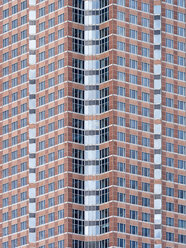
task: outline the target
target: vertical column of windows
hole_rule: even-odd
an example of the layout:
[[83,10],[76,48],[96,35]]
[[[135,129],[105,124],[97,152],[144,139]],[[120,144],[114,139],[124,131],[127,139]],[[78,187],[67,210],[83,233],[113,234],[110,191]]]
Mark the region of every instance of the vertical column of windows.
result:
[[[36,127],[34,127],[36,123],[36,2],[34,1],[29,1],[29,9],[30,7],[29,14],[29,68],[30,66],[29,73],[29,122],[32,126],[32,128],[29,128],[29,183],[34,184],[36,180]],[[36,206],[36,189],[36,187],[29,188],[29,242],[31,243],[35,243],[36,241]]]
[[[99,136],[99,122],[95,117],[100,113],[99,108],[99,82],[100,84],[99,75],[99,61],[92,58],[89,58],[100,53],[99,46],[99,0],[93,1],[89,0],[85,2],[85,177],[88,175],[96,175],[99,171],[99,145],[100,141]],[[85,235],[91,237],[92,236],[96,236],[100,234],[99,225],[99,185],[99,181],[93,180],[85,180]],[[97,241],[92,242],[90,237],[88,242],[87,243],[87,247],[97,243]],[[86,57],[87,54],[89,57]]]
[[161,174],[162,174],[162,146],[161,131],[162,127],[161,122],[162,115],[161,104],[161,97],[162,99],[161,92],[162,87],[161,76],[161,5],[154,5],[154,177],[155,181],[154,186],[154,207],[155,211],[154,220],[154,237],[156,241],[155,248],[161,248],[162,246],[161,242],[162,234],[162,226],[161,228],[162,220],[162,186],[159,182],[162,178]]

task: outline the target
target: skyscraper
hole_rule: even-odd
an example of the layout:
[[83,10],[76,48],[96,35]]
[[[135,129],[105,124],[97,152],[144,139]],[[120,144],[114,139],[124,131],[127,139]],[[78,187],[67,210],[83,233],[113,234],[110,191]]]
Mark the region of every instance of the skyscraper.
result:
[[116,247],[135,248],[182,248],[186,246],[186,73],[186,4],[184,0],[45,0],[13,1],[1,0],[0,11],[0,46],[1,50],[0,63],[0,97],[1,101],[0,118],[0,161],[1,165],[0,182],[0,247],[5,248],[25,247],[34,248],[112,248]]

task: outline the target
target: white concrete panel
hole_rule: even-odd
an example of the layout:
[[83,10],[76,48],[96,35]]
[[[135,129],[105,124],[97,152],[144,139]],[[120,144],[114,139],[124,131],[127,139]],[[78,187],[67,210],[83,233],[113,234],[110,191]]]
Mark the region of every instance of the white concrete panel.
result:
[[29,168],[36,168],[36,158],[29,158]]
[[85,151],[85,159],[88,160],[92,160],[99,159],[100,155],[99,157],[99,150],[94,151],[92,150],[88,151]]
[[36,25],[29,25],[29,35],[36,35]]
[[156,60],[160,60],[161,58],[161,50],[154,50],[154,59]]
[[29,198],[35,198],[36,196],[36,189],[34,188],[29,188]]
[[31,6],[35,6],[36,4],[36,0],[29,0],[29,5]]
[[100,79],[99,75],[85,75],[85,85],[98,85],[100,81]]
[[31,124],[35,124],[36,122],[36,114],[29,114],[29,123]]
[[157,90],[161,89],[161,80],[159,79],[155,79],[154,82],[154,89],[158,89]]
[[161,158],[161,154],[154,154],[154,163],[157,164],[161,164],[162,160]]
[[29,70],[29,79],[31,80],[36,79],[36,70],[35,69],[33,70]]
[[162,185],[160,184],[155,184],[154,187],[154,194],[161,194],[162,192]]
[[160,214],[155,214],[154,219],[154,223],[157,224],[161,224],[162,222],[162,215]]
[[29,20],[33,21],[36,20],[36,11],[34,10],[30,10],[29,13]]
[[161,132],[161,124],[154,124],[154,134],[159,134],[160,136]]
[[36,55],[29,55],[29,64],[32,65],[36,64]]
[[97,226],[85,226],[85,235],[88,236],[94,236],[99,235],[99,228],[101,227]]
[[161,73],[161,64],[155,64],[154,67],[154,74],[156,75],[160,75]]
[[89,190],[87,191],[91,190],[89,191],[99,189],[100,187],[99,181],[92,180],[89,180],[85,181],[85,190]]
[[160,109],[154,109],[154,119],[157,119],[155,120],[160,119],[162,118],[162,114]]
[[32,50],[36,50],[36,40],[30,40],[29,43],[29,49]]
[[33,129],[29,129],[29,139],[33,139],[36,138],[36,128],[31,128]]
[[36,203],[29,203],[29,213],[36,213]]
[[29,218],[29,228],[35,228],[36,226],[36,218]]
[[96,130],[94,129],[98,130],[99,128],[99,120],[85,120],[85,130]]
[[154,179],[161,179],[161,176],[162,174],[160,169],[155,169],[154,172]]
[[36,107],[36,99],[29,99],[29,109],[35,109]]
[[34,173],[29,173],[29,183],[35,183],[36,181],[36,174]]
[[161,20],[154,20],[154,30],[161,30]]
[[100,61],[98,60],[86,60],[85,63],[85,70],[94,70],[99,69],[100,65]]
[[156,244],[155,243],[154,248],[162,248],[162,245],[160,244]]
[[99,211],[85,211],[85,221],[89,221],[98,220],[100,219],[100,216]]
[[96,165],[92,166],[85,166],[85,175],[95,175],[100,173],[100,166],[94,166]]
[[29,153],[35,153],[36,151],[36,143],[31,143],[33,144],[29,144]]
[[97,90],[86,90],[85,93],[85,100],[95,100],[100,98],[100,92]]
[[154,234],[154,238],[159,239],[161,239],[162,233],[161,229],[155,229]]
[[162,207],[162,200],[160,199],[155,199],[154,202],[154,209],[161,209]]
[[98,135],[88,135],[86,136],[85,134],[85,145],[98,145],[100,142],[100,136]]
[[36,233],[29,233],[29,243],[35,243],[36,241]]
[[161,94],[155,94],[154,97],[154,104],[161,104]]
[[156,15],[160,15],[161,13],[161,5],[154,5],[154,14]]
[[[161,34],[157,34],[159,35],[154,35],[154,45],[160,45],[161,43]],[[160,50],[154,49],[156,50],[154,51],[162,51]]]
[[36,92],[36,84],[29,84],[29,94],[35,94]]
[[154,148],[157,149],[161,149],[162,148],[161,144],[162,146],[161,141],[161,139],[154,139]]

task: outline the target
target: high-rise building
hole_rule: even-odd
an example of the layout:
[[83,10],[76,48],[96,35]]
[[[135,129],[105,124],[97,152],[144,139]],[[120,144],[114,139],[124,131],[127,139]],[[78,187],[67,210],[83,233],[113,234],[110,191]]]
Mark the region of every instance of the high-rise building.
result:
[[0,247],[5,248],[25,247],[34,248],[181,248],[186,247],[186,69],[186,0],[27,0],[0,0],[0,154]]

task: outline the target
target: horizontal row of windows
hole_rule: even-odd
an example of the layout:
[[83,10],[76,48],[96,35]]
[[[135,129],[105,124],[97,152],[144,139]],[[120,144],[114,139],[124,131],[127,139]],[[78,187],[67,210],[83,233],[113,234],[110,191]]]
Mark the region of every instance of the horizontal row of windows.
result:
[[[4,154],[2,157],[2,159],[3,163],[7,163],[11,161],[11,160],[15,160],[19,158],[20,157],[26,156],[27,154],[27,147],[23,147],[25,148],[21,148],[19,152],[18,150],[13,151],[10,155],[8,152],[8,154]],[[55,160],[56,159],[59,159],[64,157],[64,149],[61,149],[56,152],[56,158],[55,157],[55,152],[52,152],[48,154],[48,162],[51,162]],[[40,157],[39,158],[39,165],[41,165],[45,163],[46,163],[45,155],[44,155]]]
[[59,134],[56,138],[56,139],[55,141],[55,137],[49,138],[48,141],[46,139],[42,141],[39,142],[39,150],[42,150],[47,148],[47,145],[45,144],[48,144],[48,148],[54,146],[56,145],[54,144],[60,144],[64,142],[64,134]]
[[[150,153],[146,152],[141,152],[143,153],[138,152],[138,150],[131,149],[130,148],[128,157],[134,159],[139,159],[139,155],[141,154],[141,160],[147,162],[151,162],[151,158]],[[180,145],[177,146],[177,151],[174,151],[174,145],[172,143],[168,143],[167,141],[166,146],[166,151],[169,152],[177,152],[178,154],[185,155],[186,153],[186,146]],[[117,150],[117,155],[122,157],[126,157],[126,149],[123,147],[119,147],[118,145]]]
[[3,27],[3,33],[5,33],[12,29],[18,28],[18,27],[23,25],[27,23],[27,15],[23,16],[19,19],[21,19],[18,23],[18,19],[13,20],[11,23],[11,25],[8,23],[4,24]]
[[[39,39],[39,47],[44,46],[44,45],[52,42],[56,40],[55,32],[48,34],[48,37],[44,36],[40,38]],[[59,29],[56,33],[57,33],[57,39],[60,39],[64,37],[64,27],[63,29]]]
[[57,151],[55,155],[55,152],[52,152],[47,155],[49,156],[44,155],[39,157],[39,165],[43,165],[43,164],[47,163],[46,159],[48,156],[48,163],[54,161],[56,159],[60,159],[64,157],[64,149],[61,149]]
[[54,17],[48,20],[48,25],[46,25],[46,22],[43,22],[39,23],[39,32],[41,32],[45,30],[47,27],[48,29],[54,27],[56,25],[60,24],[64,22],[64,14],[61,14],[56,17],[56,18]]
[[[18,243],[19,244],[22,246],[27,244],[28,240],[27,241],[27,236],[24,236],[20,237],[20,239],[16,238],[17,239],[12,239],[10,243],[10,241],[3,242],[2,244],[2,248],[14,248],[18,247]],[[47,247],[50,248],[64,248],[64,240],[61,240],[57,242],[56,241],[56,245],[53,241],[53,243],[49,243]],[[44,245],[40,246],[38,247],[40,248],[46,248],[46,246]],[[62,227],[63,225],[57,227],[62,229],[64,227]],[[60,231],[62,230],[57,230]],[[48,230],[50,230],[49,228]]]
[[[150,20],[149,18],[141,17],[141,22],[140,20],[137,16],[137,15],[130,14],[129,17],[129,23],[138,25],[142,25],[144,27],[150,27]],[[123,22],[127,21],[125,19],[126,12],[117,11],[117,19],[120,21],[125,21]]]
[[[129,29],[129,35],[128,37],[134,39],[143,41],[144,42],[150,42],[150,34],[145,32],[141,32],[139,36],[138,31],[133,29]],[[117,35],[124,36],[124,37],[126,36],[127,38],[126,34],[126,30],[125,27],[119,26],[117,26]]]
[[[10,8],[3,10],[3,18],[6,18],[10,15],[8,14],[12,15],[16,14],[18,12],[23,10],[27,8],[27,1],[24,1],[11,7],[11,10]],[[8,0],[3,0],[3,4],[8,3]]]
[[10,241],[2,242],[2,248],[9,248],[9,247],[13,248],[18,247],[18,241],[22,247],[22,245],[26,245],[28,240],[27,241],[27,236],[21,236],[19,239],[15,238],[17,239],[13,239]]
[[[48,207],[51,207],[55,205],[56,204],[60,204],[64,203],[64,194],[61,194],[56,197],[58,198],[53,197],[49,198],[46,202],[46,200],[39,201],[38,208],[38,210],[44,210]],[[61,213],[61,212],[59,213],[63,215],[61,216],[63,216],[64,213],[63,212]]]
[[[39,11],[39,17],[41,17],[47,14],[48,13],[48,14],[54,12],[54,11],[63,7],[64,7],[64,0],[58,0],[58,5],[54,3],[49,4],[47,8],[45,7],[40,8]],[[48,11],[47,10],[48,8]]]
[[[129,121],[129,125],[127,125],[127,127],[134,129],[138,129],[143,131],[147,131],[150,132],[150,123],[145,122],[141,122],[141,123],[136,120],[130,119]],[[126,122],[126,118],[122,117],[117,117],[117,125],[124,127],[126,127]],[[174,115],[166,112],[165,120],[168,122],[175,123],[176,123],[176,119],[174,122]],[[181,125],[186,125],[186,117],[179,115],[177,117],[177,123]]]

